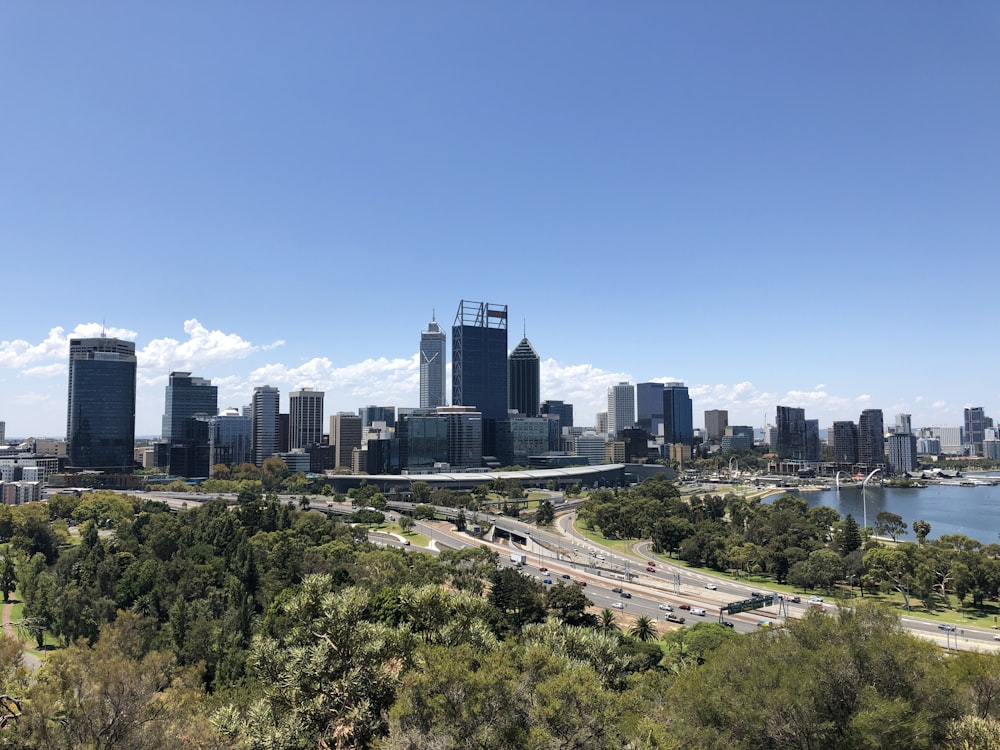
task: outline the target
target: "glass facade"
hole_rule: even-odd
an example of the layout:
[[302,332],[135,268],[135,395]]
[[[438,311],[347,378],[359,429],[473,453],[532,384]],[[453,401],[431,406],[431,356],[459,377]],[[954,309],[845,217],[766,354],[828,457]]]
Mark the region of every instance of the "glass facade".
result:
[[400,460],[403,467],[409,470],[428,470],[433,468],[435,463],[448,463],[448,418],[434,413],[412,413],[398,423],[397,427],[400,444]]
[[112,338],[101,337],[93,339],[71,339],[68,374],[68,399],[67,420],[68,464],[71,468],[90,469],[114,473],[130,473],[134,467],[136,379],[135,343]]
[[681,444],[692,446],[694,442],[693,423],[693,407],[688,388],[682,383],[665,383],[663,394],[663,422],[664,444]]
[[209,419],[210,468],[218,464],[228,465],[237,465],[250,462],[252,457],[251,448],[251,429],[252,421],[250,417],[244,416],[236,409],[227,409],[223,414]]
[[178,442],[197,440],[204,434],[204,425],[195,424],[196,417],[207,418],[218,414],[218,389],[208,380],[191,376],[190,372],[171,372],[166,388],[165,411],[162,422],[162,438],[167,441]]
[[279,389],[269,386],[254,388],[252,407],[252,460],[256,466],[261,467],[265,459],[277,453],[280,447],[279,438]]
[[527,339],[523,338],[511,353],[508,362],[508,408],[527,417],[539,417],[540,401],[540,358]]
[[435,320],[431,320],[427,330],[421,333],[419,358],[420,372],[420,409],[432,409],[446,404],[445,381],[446,362],[445,357],[446,337]]
[[452,333],[452,404],[476,408],[486,420],[503,420],[507,417],[508,395],[507,343],[507,307],[469,301],[460,302]]

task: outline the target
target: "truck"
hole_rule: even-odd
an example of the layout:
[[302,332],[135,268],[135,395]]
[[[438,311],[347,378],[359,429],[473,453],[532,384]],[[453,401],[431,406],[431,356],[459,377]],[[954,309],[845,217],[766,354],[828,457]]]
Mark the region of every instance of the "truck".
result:
[[510,558],[511,562],[517,565],[522,565],[526,564],[526,553],[511,553]]

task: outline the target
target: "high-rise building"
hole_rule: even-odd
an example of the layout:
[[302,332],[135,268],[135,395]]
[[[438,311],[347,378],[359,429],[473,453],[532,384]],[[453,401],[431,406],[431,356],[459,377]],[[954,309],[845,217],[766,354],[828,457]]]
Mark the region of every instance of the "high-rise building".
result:
[[725,435],[727,435],[726,429],[728,426],[728,410],[705,410],[704,417],[706,433],[706,438],[709,443],[719,443]]
[[430,409],[447,404],[445,376],[446,368],[445,356],[446,336],[432,315],[432,320],[428,325],[427,330],[421,333],[419,360],[420,370],[420,409]]
[[858,432],[857,425],[851,421],[836,421],[833,425],[833,449],[834,461],[839,464],[854,464],[858,462]]
[[806,439],[806,460],[811,461],[819,461],[821,452],[819,433],[819,419],[805,419]]
[[508,409],[527,417],[538,417],[540,405],[540,358],[526,337],[518,343],[511,353],[508,359]]
[[401,466],[413,473],[432,470],[436,464],[447,463],[449,456],[449,447],[448,443],[449,423],[447,416],[440,414],[435,410],[418,410],[402,414],[397,424],[397,435],[399,442],[399,458]]
[[912,432],[911,414],[898,413],[896,416],[895,425],[895,434],[911,434]]
[[766,424],[763,431],[763,442],[771,452],[777,452],[777,447],[778,443],[777,438],[778,433],[776,425]]
[[776,426],[777,432],[776,439],[777,445],[771,447],[780,459],[806,460],[806,436],[805,409],[778,405],[776,409]]
[[628,382],[622,382],[608,388],[607,432],[615,436],[622,430],[632,427],[635,423],[635,398],[633,385]]
[[480,411],[484,419],[501,420],[506,418],[508,397],[507,342],[507,306],[461,300],[457,311],[452,331],[452,405],[474,407]]
[[654,437],[659,435],[663,432],[664,412],[663,383],[655,382],[646,382],[636,384],[636,411],[637,415],[636,424],[649,435]]
[[916,437],[910,433],[898,433],[888,436],[888,465],[890,472],[897,475],[916,470],[918,466],[917,455],[917,444]]
[[162,420],[162,439],[174,443],[185,442],[200,438],[207,418],[218,414],[218,387],[212,385],[210,380],[198,377],[192,377],[190,372],[171,372],[165,391],[165,410]]
[[250,462],[252,458],[252,417],[242,415],[239,409],[231,407],[208,420],[209,432],[210,471],[217,465],[231,466]]
[[595,416],[595,431],[599,434],[605,434],[609,432],[609,416],[607,411],[597,412]]
[[868,409],[863,411],[859,418],[858,427],[858,462],[872,467],[885,464],[885,444],[883,414],[881,409]]
[[324,400],[325,392],[303,387],[301,390],[291,392],[289,396],[289,450],[304,449],[321,444],[323,436],[324,424]]
[[389,429],[394,429],[396,425],[396,406],[386,406],[370,405],[368,406],[359,408],[358,413],[362,420],[363,428],[368,428],[377,423],[384,423],[385,427]]
[[546,400],[541,404],[540,413],[544,416],[557,416],[559,420],[560,428],[566,428],[573,427],[573,404],[567,404],[560,400]]
[[478,468],[483,465],[483,454],[482,417],[478,410],[457,405],[437,408],[437,413],[447,419],[447,463],[454,469],[460,470]]
[[5,422],[0,420],[0,445],[3,445],[5,442]]
[[252,459],[254,464],[259,467],[263,466],[264,460],[280,451],[279,425],[279,405],[280,395],[277,387],[261,386],[254,389],[251,407],[252,411]]
[[103,336],[99,338],[71,339],[69,345],[67,427],[68,467],[118,473],[130,473],[134,466],[136,380],[137,363],[134,343]]
[[356,448],[360,448],[362,443],[363,431],[361,416],[347,412],[340,412],[330,417],[330,442],[335,448],[335,468],[345,467],[350,468],[352,464],[352,451]]
[[693,418],[693,408],[688,389],[682,382],[664,383],[663,402],[663,416],[664,422],[663,433],[665,445],[681,444],[691,447],[694,443]]
[[545,418],[516,415],[502,423],[499,430],[500,443],[499,459],[502,464],[509,466],[518,465],[526,467],[530,465],[530,458],[544,454],[550,449],[549,423]]
[[754,430],[752,426],[734,426],[726,425],[724,434],[721,441],[721,448],[722,452],[752,450],[754,441]]
[[986,426],[986,419],[983,407],[964,408],[964,428],[965,442],[969,447],[970,451],[970,455],[977,456],[982,455],[983,451],[982,445],[984,437],[984,430]]

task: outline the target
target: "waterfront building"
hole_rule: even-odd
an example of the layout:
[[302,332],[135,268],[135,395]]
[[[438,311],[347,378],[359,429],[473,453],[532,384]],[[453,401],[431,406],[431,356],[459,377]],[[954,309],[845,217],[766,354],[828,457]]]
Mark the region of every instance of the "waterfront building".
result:
[[360,448],[362,444],[363,426],[361,416],[348,412],[340,412],[330,417],[330,424],[329,441],[334,448],[335,460],[335,468],[352,468],[352,453],[355,448]]
[[540,358],[526,337],[518,343],[508,358],[508,410],[529,417],[538,417],[540,413]]
[[815,419],[805,419],[806,439],[806,461],[819,461],[821,452],[819,433],[819,421]]
[[134,342],[102,336],[98,338],[69,339],[67,424],[68,468],[95,470],[110,473],[131,473],[134,467],[136,380],[137,364]]
[[716,444],[721,443],[724,436],[728,434],[726,431],[728,424],[728,410],[705,410],[704,415],[706,438],[709,443]]
[[776,409],[776,445],[770,446],[780,459],[806,460],[806,438],[805,411],[801,408],[782,406],[778,405]]
[[693,414],[692,401],[687,387],[681,382],[669,382],[664,384],[663,399],[663,441],[665,445],[682,444],[690,447],[694,445]]
[[612,435],[616,435],[622,430],[635,425],[635,401],[634,388],[630,382],[620,382],[619,384],[609,387],[607,398],[608,403],[607,416],[607,432]]
[[986,419],[983,407],[964,408],[964,426],[965,430],[964,435],[965,439],[964,442],[968,447],[968,451],[969,455],[976,456],[982,455],[982,445],[984,438],[984,431],[986,427]]
[[280,394],[278,388],[267,385],[254,388],[251,406],[252,422],[251,445],[252,461],[257,467],[262,467],[265,459],[278,453],[281,447],[279,436],[280,429],[279,406]]
[[447,404],[445,375],[446,371],[445,351],[446,343],[446,336],[432,314],[432,320],[428,325],[427,330],[421,333],[419,357],[420,375],[420,409],[431,409]]
[[923,437],[917,439],[917,451],[918,455],[931,455],[936,456],[942,454],[942,448],[940,439],[935,437]]
[[885,464],[885,442],[883,420],[883,414],[881,409],[866,409],[860,415],[858,425],[858,459],[860,463],[873,467]]
[[851,421],[838,421],[833,423],[833,452],[834,460],[837,464],[852,465],[858,462],[858,432],[857,425]]
[[916,437],[910,433],[899,433],[888,436],[888,467],[890,472],[895,475],[900,475],[918,468]]
[[290,451],[303,450],[322,443],[324,424],[324,401],[325,393],[308,388],[304,388],[289,393],[289,426],[288,430]]
[[659,382],[645,382],[636,385],[636,424],[649,435],[655,437],[663,434],[664,414],[664,384]]
[[236,408],[231,407],[224,410],[219,414],[208,419],[209,442],[209,464],[210,474],[216,464],[228,466],[251,462],[252,458],[252,418],[244,415]]

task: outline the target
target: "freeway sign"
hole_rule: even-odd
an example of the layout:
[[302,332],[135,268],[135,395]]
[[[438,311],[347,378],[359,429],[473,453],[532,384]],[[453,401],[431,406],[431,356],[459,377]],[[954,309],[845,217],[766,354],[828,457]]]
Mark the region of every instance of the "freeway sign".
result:
[[730,603],[720,608],[729,614],[733,614],[762,608],[774,604],[774,595],[765,595],[765,596],[748,599]]

